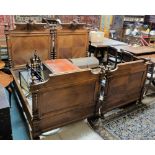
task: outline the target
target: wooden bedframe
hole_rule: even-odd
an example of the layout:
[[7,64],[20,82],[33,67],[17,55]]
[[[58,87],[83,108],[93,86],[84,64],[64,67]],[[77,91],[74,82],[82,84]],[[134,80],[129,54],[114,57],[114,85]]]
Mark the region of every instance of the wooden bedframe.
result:
[[19,69],[13,69],[11,71],[15,81],[14,84],[21,102],[22,108],[26,115],[31,131],[31,136],[33,139],[38,138],[41,133],[57,128],[76,121],[81,120],[88,117],[96,115],[97,100],[99,87],[99,74],[94,74],[88,69],[75,72],[59,74],[49,74],[49,79],[45,82],[30,86],[30,91],[32,94],[32,108],[30,105],[20,86],[19,81],[19,72],[22,68]]
[[144,86],[146,78],[147,70],[148,65],[145,60],[137,60],[135,61],[127,62],[116,65],[118,66],[113,70],[111,70],[107,71],[106,76],[106,82],[104,92],[104,100],[101,108],[102,114],[103,114],[111,110],[125,105],[130,103],[138,101],[141,102],[141,100],[143,96]]
[[8,37],[9,49],[9,55],[11,59],[11,72],[14,78],[15,94],[16,92],[22,110],[26,117],[29,127],[30,134],[32,139],[38,139],[41,133],[60,127],[73,122],[87,118],[96,114],[97,100],[99,88],[99,74],[93,74],[90,69],[80,69],[76,71],[61,73],[54,74],[45,66],[48,76],[47,80],[30,86],[30,91],[32,99],[27,98],[23,90],[20,85],[19,78],[19,71],[24,70],[27,62],[32,56],[35,49],[40,56],[42,61],[50,59],[51,43],[52,38],[51,38],[49,30],[43,28],[43,25],[31,25],[23,24],[25,25],[18,24],[16,30],[9,31]]
[[[14,78],[14,83],[21,107],[26,116],[28,123],[32,140],[33,139],[37,139],[42,133],[65,125],[85,118],[92,117],[99,114],[99,106],[102,114],[115,108],[125,105],[134,101],[141,100],[143,92],[144,84],[146,77],[147,68],[147,64],[142,60],[135,61],[131,62],[126,62],[118,65],[116,69],[112,71],[106,72],[107,80],[105,85],[104,100],[101,106],[98,100],[100,88],[99,80],[101,75],[92,73],[90,69],[80,69],[76,71],[53,74],[52,73],[49,68],[45,65],[48,76],[47,80],[43,82],[37,84],[31,85],[30,90],[32,98],[31,104],[21,88],[19,81],[19,72],[25,68],[25,65],[36,49],[43,62],[44,61],[50,59],[50,57],[52,46],[51,42],[53,39],[50,34],[50,30],[43,28],[43,25],[37,26],[37,29],[32,26],[34,25],[25,25],[21,26],[20,23],[16,30],[10,31],[8,36],[9,50],[9,55],[12,61],[12,67],[11,71]],[[58,38],[60,34],[60,39],[57,38],[56,46],[57,58],[64,58],[59,51],[64,45],[64,41],[68,35],[69,30],[67,29],[62,32],[63,35],[61,37],[61,30],[57,30]],[[81,56],[79,52],[79,57],[84,57],[86,53],[83,49],[81,54]],[[67,54],[66,58],[71,58],[70,55]],[[23,26],[27,28],[23,32]],[[85,39],[86,35],[86,30],[84,33]],[[75,32],[79,29],[71,31]],[[84,48],[86,45],[84,42]],[[69,49],[72,51],[72,48]]]

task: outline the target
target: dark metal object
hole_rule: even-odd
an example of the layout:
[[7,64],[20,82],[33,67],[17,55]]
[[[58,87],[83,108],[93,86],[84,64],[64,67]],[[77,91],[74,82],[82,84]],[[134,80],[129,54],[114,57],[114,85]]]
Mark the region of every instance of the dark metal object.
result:
[[27,62],[26,67],[29,71],[30,70],[31,73],[32,83],[34,83],[35,79],[40,81],[40,82],[44,81],[42,77],[41,73],[43,70],[42,63],[39,56],[37,54],[35,50],[34,57],[30,58],[30,66]]

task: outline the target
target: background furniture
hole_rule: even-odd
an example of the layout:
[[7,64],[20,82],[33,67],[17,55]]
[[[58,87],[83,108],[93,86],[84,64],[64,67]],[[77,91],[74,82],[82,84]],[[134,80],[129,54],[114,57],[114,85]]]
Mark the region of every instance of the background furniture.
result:
[[146,55],[137,56],[137,58],[144,58],[152,60],[150,61],[154,63],[155,63],[155,54],[144,54]]
[[121,63],[122,57],[122,56],[121,52],[117,51],[117,49],[113,47],[108,47],[107,58],[107,64],[109,64],[115,67],[113,68],[116,68],[117,64],[120,63]]
[[[114,47],[114,49],[116,45],[116,47],[119,46],[126,46],[127,44],[123,42],[114,40],[113,39],[105,38],[105,36],[102,42],[91,42],[90,48],[94,50],[94,56],[98,58],[99,57],[98,55],[100,54],[100,62],[104,62],[107,61],[108,48],[110,47]],[[91,50],[89,55],[91,55],[91,51],[92,52]],[[117,51],[117,48],[116,49]]]
[[12,138],[12,130],[11,125],[10,112],[10,108],[9,103],[6,96],[5,91],[5,90],[1,85],[0,83],[0,139],[3,140],[11,140]]
[[136,47],[130,46],[115,46],[116,49],[119,50],[121,49],[133,54],[133,55],[138,56],[151,54],[155,54],[155,48],[150,47],[146,46],[140,46]]
[[155,87],[155,54],[150,54],[146,55],[138,56],[137,58],[141,59],[142,58],[149,60],[148,65],[148,67],[147,78],[149,82],[146,86],[145,95],[148,95],[148,91],[151,86],[152,83]]
[[97,47],[101,47],[114,46],[123,46],[128,44],[126,43],[112,39],[111,39],[104,37],[104,38],[102,42],[95,42],[91,43],[91,46]]
[[91,69],[99,67],[99,62],[97,58],[95,57],[85,57],[81,58],[69,59],[72,63],[82,69],[87,68],[93,68]]
[[136,56],[129,52],[121,49],[120,51],[121,53],[121,61],[122,63],[127,62],[133,61],[138,59]]
[[104,41],[104,32],[100,31],[90,31],[89,34],[89,45],[88,52],[89,50],[89,55],[90,57],[93,52],[93,55],[95,51],[95,47],[91,46],[92,43],[100,43]]

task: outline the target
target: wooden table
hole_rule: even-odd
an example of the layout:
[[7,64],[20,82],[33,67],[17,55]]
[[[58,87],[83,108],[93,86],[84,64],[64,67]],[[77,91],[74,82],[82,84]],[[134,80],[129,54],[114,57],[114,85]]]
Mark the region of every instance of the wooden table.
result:
[[[127,43],[122,42],[115,40],[107,38],[106,39],[105,37],[103,42],[92,42],[90,46],[91,50],[92,48],[94,52],[94,56],[97,57],[98,57],[99,52],[101,54],[101,58],[106,57],[104,56],[106,52],[107,50],[108,52],[108,47],[113,46],[121,46],[119,45],[123,46],[127,46]],[[90,51],[89,56],[91,56],[91,52]]]
[[150,59],[154,64],[155,62],[155,54],[150,54],[146,55],[138,56],[138,58],[146,58]]
[[104,47],[113,46],[126,45],[128,44],[120,41],[119,41],[107,38],[106,39],[105,37],[103,42],[95,42],[91,43],[91,46],[96,48],[100,48]]
[[142,55],[151,54],[155,54],[155,48],[150,47],[146,46],[133,47],[131,46],[115,46],[116,49],[119,50],[121,49],[129,52],[137,56]]
[[1,71],[0,72],[0,83],[4,88],[8,86],[9,86],[9,85],[13,80],[13,79],[12,75],[7,74]]

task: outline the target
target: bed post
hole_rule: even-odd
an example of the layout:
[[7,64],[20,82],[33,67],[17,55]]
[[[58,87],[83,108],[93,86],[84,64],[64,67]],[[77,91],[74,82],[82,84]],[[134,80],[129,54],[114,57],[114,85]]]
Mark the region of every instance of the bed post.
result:
[[32,107],[32,112],[33,116],[32,125],[32,133],[31,134],[33,139],[39,139],[39,136],[41,133],[40,129],[39,124],[40,119],[39,118],[38,103],[38,99],[37,92],[32,92],[32,104],[33,102]]

